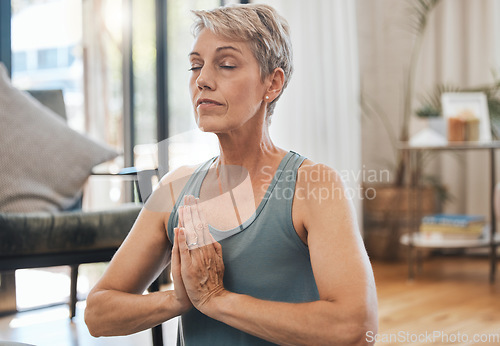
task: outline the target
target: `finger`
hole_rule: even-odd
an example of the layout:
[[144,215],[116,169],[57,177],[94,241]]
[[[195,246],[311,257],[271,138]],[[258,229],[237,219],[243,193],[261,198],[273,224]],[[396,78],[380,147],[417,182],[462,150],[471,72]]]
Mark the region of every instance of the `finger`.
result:
[[221,244],[214,239],[212,235],[211,237],[213,244],[213,245],[218,256],[222,258],[222,248]]
[[204,245],[208,245],[212,243],[213,243],[213,238],[210,232],[206,216],[205,217],[204,207],[202,203],[201,204],[199,199],[196,199],[197,215],[197,217],[200,221],[202,226],[201,227],[202,234],[203,240]]
[[192,223],[191,210],[190,211],[191,207],[188,205],[187,205],[183,207],[183,219],[185,228],[188,227],[186,228],[192,227]]
[[195,227],[193,223],[191,210],[192,206],[188,205],[184,207],[183,215],[184,219],[184,229],[186,234],[185,234],[187,239],[187,243],[190,249],[191,248],[197,245],[199,240],[198,236],[195,230]]
[[219,271],[223,272],[225,271],[225,267],[222,254],[222,247],[219,242],[215,242],[214,245],[215,250],[218,258],[215,262],[217,267]]
[[204,228],[205,224],[204,220],[200,218],[199,209],[199,205],[198,205],[196,200],[195,199],[195,204],[190,207],[191,211],[191,215],[197,236],[198,236],[198,242],[200,246],[206,245],[211,243],[205,240]]
[[178,237],[178,228],[174,228],[174,239],[172,251],[172,261],[171,259],[172,267],[172,271],[175,272],[179,269],[178,266],[180,262],[179,254]]
[[178,250],[180,259],[181,267],[185,264],[191,264],[191,258],[187,244],[186,239],[186,233],[184,228],[180,228],[178,232]]
[[182,206],[181,205],[178,209],[178,228],[184,227],[184,217],[183,215],[184,211],[184,207]]
[[189,205],[189,195],[185,195],[183,200],[183,204],[185,205]]
[[177,248],[178,234],[178,229],[180,229],[176,227],[175,229],[174,227],[174,235],[172,252],[175,252],[173,251]]
[[179,248],[179,230],[180,229],[176,228],[174,229],[175,237],[174,246],[172,252],[172,257],[171,266],[172,276],[174,281],[174,285],[178,285],[181,284],[182,286],[181,269],[181,264]]
[[217,255],[222,259],[223,255],[222,251],[222,247],[220,243],[216,241],[214,237],[210,234],[211,240],[212,243],[214,248]]

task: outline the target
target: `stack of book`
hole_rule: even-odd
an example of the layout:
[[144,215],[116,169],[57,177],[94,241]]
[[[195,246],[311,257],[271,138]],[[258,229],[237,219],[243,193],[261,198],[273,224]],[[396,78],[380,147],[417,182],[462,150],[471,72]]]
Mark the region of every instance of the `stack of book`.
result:
[[462,113],[458,114],[454,117],[448,118],[448,141],[475,141],[479,140],[479,128],[480,120],[472,112],[468,111],[463,111]]
[[430,215],[423,217],[420,229],[421,234],[426,237],[433,238],[438,237],[444,239],[458,239],[462,240],[477,239],[481,237],[485,224],[485,217],[477,215],[447,214],[436,214],[434,215]]

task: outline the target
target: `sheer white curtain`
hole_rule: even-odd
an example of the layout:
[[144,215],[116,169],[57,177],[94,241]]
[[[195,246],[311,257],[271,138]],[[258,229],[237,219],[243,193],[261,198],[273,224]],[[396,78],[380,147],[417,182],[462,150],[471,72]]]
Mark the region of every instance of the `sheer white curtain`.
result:
[[494,1],[492,6],[494,19],[493,22],[493,28],[495,35],[495,44],[494,42],[495,56],[496,65],[500,70],[500,1]]
[[[277,145],[296,151],[314,161],[323,163],[339,171],[342,175],[351,192],[358,194],[360,181],[356,178],[361,171],[361,132],[359,102],[359,72],[358,61],[355,0],[267,0],[252,2],[272,5],[290,24],[293,48],[295,72],[287,89],[277,104],[270,130],[271,136]],[[361,215],[360,199],[354,199],[358,214]]]
[[[500,71],[499,57],[500,47],[500,33],[499,29],[500,7],[498,0],[442,0],[441,4],[436,8],[429,24],[428,33],[423,48],[417,92],[428,92],[436,83],[466,87],[471,87],[490,84],[494,81],[492,70]],[[443,155],[437,170],[441,172],[442,181],[446,183],[455,198],[454,202],[446,205],[445,211],[450,212],[489,215],[489,167],[488,152],[469,152],[462,154],[463,159],[458,159],[452,155]]]

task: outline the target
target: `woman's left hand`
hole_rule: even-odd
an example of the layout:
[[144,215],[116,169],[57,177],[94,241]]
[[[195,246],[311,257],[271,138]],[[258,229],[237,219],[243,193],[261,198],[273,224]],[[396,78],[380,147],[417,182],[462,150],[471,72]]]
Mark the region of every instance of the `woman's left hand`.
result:
[[225,290],[223,285],[224,265],[222,257],[222,248],[220,244],[214,240],[208,229],[208,225],[201,206],[193,196],[190,196],[185,199],[186,203],[179,212],[184,227],[180,229],[178,233],[179,239],[179,246],[181,265],[181,274],[188,296],[195,307],[200,311],[204,312],[208,309],[213,298],[224,294]]

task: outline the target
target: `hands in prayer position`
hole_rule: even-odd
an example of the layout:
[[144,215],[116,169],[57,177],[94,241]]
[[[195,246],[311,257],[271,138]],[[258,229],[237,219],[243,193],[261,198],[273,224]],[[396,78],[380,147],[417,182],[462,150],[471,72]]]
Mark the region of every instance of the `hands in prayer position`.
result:
[[178,227],[174,229],[175,237],[172,253],[172,272],[175,294],[184,311],[188,311],[193,306],[202,312],[209,309],[212,298],[224,294],[225,290],[223,285],[224,265],[222,257],[222,247],[210,234],[207,222],[203,212],[203,208],[198,199],[192,196],[185,196],[184,201],[184,206],[179,207],[179,218]]

